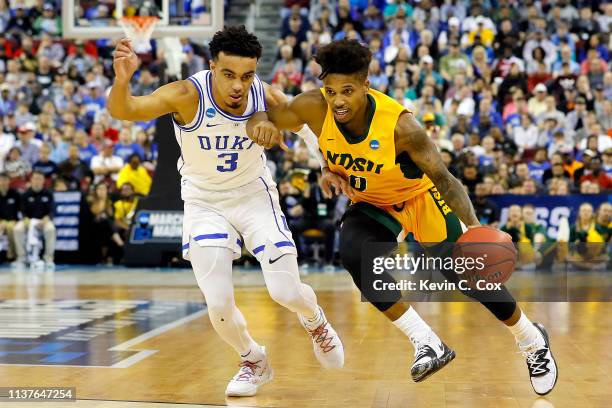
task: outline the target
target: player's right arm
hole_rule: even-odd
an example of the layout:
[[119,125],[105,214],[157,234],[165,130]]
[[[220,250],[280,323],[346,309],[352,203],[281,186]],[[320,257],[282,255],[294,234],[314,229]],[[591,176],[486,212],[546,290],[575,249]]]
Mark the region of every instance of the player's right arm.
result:
[[131,95],[130,84],[131,77],[138,68],[138,58],[134,52],[128,39],[121,39],[116,47],[113,64],[115,75],[115,80],[110,93],[107,106],[109,112],[115,119],[134,121],[146,121],[154,119],[165,114],[172,113],[182,123],[186,123],[197,114],[198,104],[193,102],[198,100],[198,94],[194,87],[184,80],[175,82],[162,86],[149,95],[136,97]]
[[[315,89],[298,95],[289,101],[284,95],[277,97],[273,103],[269,103],[269,109],[265,112],[258,112],[251,117],[247,123],[247,134],[250,139],[267,148],[280,144],[282,140],[282,130],[292,130],[299,129],[306,125],[314,132],[316,136],[320,136],[327,111],[327,103],[319,90]],[[335,194],[345,193],[351,199],[354,192],[345,178],[330,171],[325,162],[321,168],[322,174],[320,184],[325,197],[330,198]]]
[[279,101],[274,106],[270,106],[268,110],[258,112],[251,117],[247,123],[247,135],[254,141],[262,146],[269,148],[279,144],[282,136],[279,131],[299,129],[304,125],[308,125],[316,135],[320,134],[326,111],[326,103],[320,91],[316,89],[298,95],[289,101]]

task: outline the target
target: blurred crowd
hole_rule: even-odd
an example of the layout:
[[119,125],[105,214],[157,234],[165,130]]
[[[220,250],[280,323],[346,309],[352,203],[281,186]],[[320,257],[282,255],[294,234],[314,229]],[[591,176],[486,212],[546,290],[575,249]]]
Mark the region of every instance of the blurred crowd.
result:
[[276,63],[269,80],[290,95],[321,86],[320,68],[311,58],[318,46],[343,38],[359,39],[372,50],[373,57],[369,73],[371,87],[388,94],[415,113],[439,148],[451,171],[462,180],[472,194],[476,185],[484,181],[491,195],[504,193],[565,195],[574,192],[594,194],[610,190],[612,186],[612,75],[609,64],[610,27],[612,23],[612,3],[556,1],[525,1],[403,0],[286,0]]
[[481,222],[498,223],[500,213],[488,196],[500,194],[539,195],[606,194],[612,192],[612,73],[610,62],[612,3],[600,1],[560,0],[537,1],[489,0],[285,0],[281,13],[282,23],[275,66],[268,80],[276,87],[291,95],[322,86],[319,66],[312,59],[318,47],[331,41],[346,38],[359,40],[373,52],[368,78],[371,87],[387,94],[414,112],[438,147],[450,171],[460,179],[471,195]]
[[[481,2],[458,0],[285,0],[276,62],[268,81],[291,96],[321,86],[319,66],[311,59],[318,47],[335,39],[354,38],[364,42],[374,53],[369,74],[370,86],[388,94],[415,113],[441,151],[445,163],[473,197],[480,220],[491,223],[499,222],[499,213],[489,198],[491,194],[554,195],[607,193],[612,187],[612,72],[610,66],[612,3],[559,0],[539,1],[488,0]],[[0,233],[8,237],[0,243],[10,260],[52,267],[52,256],[45,250],[52,248],[52,215],[27,213],[28,194],[52,200],[51,191],[80,191],[85,198],[84,207],[103,243],[95,261],[105,263],[120,262],[123,243],[139,197],[147,195],[157,160],[154,122],[117,122],[105,111],[107,93],[112,81],[112,40],[100,39],[84,41],[62,39],[59,4],[42,0],[0,0],[0,201]],[[347,205],[346,198],[324,199],[316,182],[318,165],[294,136],[289,136],[290,151],[269,150],[269,165],[279,184],[282,204],[305,261],[314,259],[324,264],[332,264],[337,243],[334,231]],[[180,78],[169,76],[163,51],[153,43],[153,52],[140,56],[142,65],[133,78],[132,90],[135,95],[149,94],[159,86]],[[197,42],[181,39],[184,56],[180,77],[185,78],[208,67],[208,50]],[[84,14],[93,23],[104,18],[111,1],[85,2]],[[40,258],[29,259],[29,237],[37,235],[45,244]],[[42,186],[32,181],[42,175]]]
[[[91,261],[102,263],[120,262],[129,225],[139,198],[148,194],[157,160],[157,146],[153,142],[154,122],[143,123],[119,122],[112,119],[105,109],[107,92],[112,80],[112,41],[83,41],[62,40],[58,4],[42,2],[13,2],[10,8],[5,0],[0,0],[0,90],[0,245],[6,258],[20,268],[28,264],[33,267],[50,269],[54,267],[55,230],[53,216],[53,192],[80,191],[84,197],[81,222],[90,226],[99,242],[99,249]],[[158,63],[153,61],[134,78],[133,91],[140,95],[152,92],[160,83]]]

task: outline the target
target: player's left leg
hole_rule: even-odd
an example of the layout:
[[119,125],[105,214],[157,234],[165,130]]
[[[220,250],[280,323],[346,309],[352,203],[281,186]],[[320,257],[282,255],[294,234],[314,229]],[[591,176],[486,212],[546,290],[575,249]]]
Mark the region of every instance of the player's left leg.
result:
[[[496,318],[504,323],[515,337],[519,348],[526,359],[532,385],[536,393],[544,395],[550,392],[556,384],[557,374],[556,363],[550,349],[548,334],[541,323],[532,323],[522,311],[506,287],[502,285],[501,290],[491,291],[474,290],[462,292],[466,295],[478,301],[490,311]],[[443,243],[438,246],[429,248],[428,252],[437,256],[445,257],[452,256],[451,245],[443,244],[456,242],[459,237],[464,231],[465,227],[458,218],[444,202],[438,191],[434,188],[428,194],[424,194],[414,203],[411,214],[415,227],[414,235],[418,242],[427,244],[436,243]],[[459,275],[451,270],[441,270],[445,277],[450,281],[457,282]]]
[[322,309],[317,303],[316,295],[311,287],[301,282],[298,267],[296,247],[279,204],[277,188],[267,180],[260,179],[256,181],[261,184],[261,188],[248,195],[248,205],[239,205],[232,213],[232,223],[243,237],[245,246],[260,262],[267,288],[273,300],[297,314],[300,322],[311,336],[316,357],[325,368],[341,368],[344,363],[343,345],[339,337],[327,319]]
[[390,256],[397,247],[397,237],[402,229],[401,225],[384,210],[367,203],[357,203],[350,206],[343,218],[340,233],[340,254],[342,263],[351,276],[356,286],[360,289],[362,296],[382,313],[409,339],[414,348],[414,360],[410,370],[412,378],[416,383],[425,380],[451,362],[455,356],[455,352],[446,345],[420,316],[413,307],[402,301],[401,291],[394,285],[396,281],[392,275],[385,271],[374,271],[373,267],[375,259]]

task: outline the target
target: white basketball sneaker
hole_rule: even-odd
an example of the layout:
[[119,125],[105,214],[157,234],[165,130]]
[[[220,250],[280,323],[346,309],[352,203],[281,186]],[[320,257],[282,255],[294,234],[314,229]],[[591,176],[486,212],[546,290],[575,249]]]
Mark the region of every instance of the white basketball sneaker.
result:
[[425,380],[430,376],[435,373],[448,364],[455,358],[455,352],[451,349],[443,342],[439,338],[432,330],[422,340],[410,339],[415,348],[415,359],[411,369],[411,374],[413,381],[418,382]]
[[256,395],[258,388],[273,379],[273,371],[268,361],[265,351],[265,347],[262,346],[263,357],[256,361],[243,361],[239,364],[240,369],[236,375],[229,382],[224,395],[230,397],[244,397]]
[[324,368],[333,369],[338,369],[343,367],[344,363],[344,354],[343,345],[338,335],[326,318],[324,313],[319,305],[319,315],[315,322],[311,322],[303,316],[297,314],[302,325],[312,337],[314,352],[317,359]]
[[552,391],[557,381],[558,373],[556,363],[551,351],[548,335],[542,324],[538,323],[533,323],[537,330],[541,333],[542,337],[539,341],[525,347],[519,347],[523,355],[526,359],[528,369],[532,386],[535,392],[540,395],[545,395]]

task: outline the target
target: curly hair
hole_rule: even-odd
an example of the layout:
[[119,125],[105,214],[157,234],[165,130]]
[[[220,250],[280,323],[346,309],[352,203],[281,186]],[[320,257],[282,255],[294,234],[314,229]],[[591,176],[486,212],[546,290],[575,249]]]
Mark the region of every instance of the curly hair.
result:
[[262,52],[262,47],[256,36],[248,32],[243,24],[239,26],[225,26],[223,30],[216,32],[209,44],[209,47],[213,60],[216,60],[221,52],[230,55],[244,57],[255,58],[260,59]]
[[356,40],[348,40],[344,39],[339,41],[335,41],[325,46],[319,48],[315,56],[315,61],[321,65],[322,69],[319,79],[323,79],[329,74],[357,74],[361,76],[365,79],[368,73],[368,70],[372,55],[369,49]]

